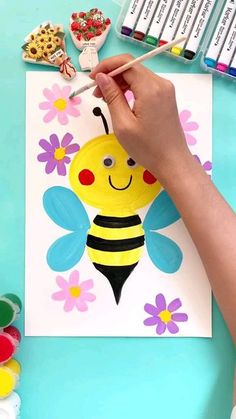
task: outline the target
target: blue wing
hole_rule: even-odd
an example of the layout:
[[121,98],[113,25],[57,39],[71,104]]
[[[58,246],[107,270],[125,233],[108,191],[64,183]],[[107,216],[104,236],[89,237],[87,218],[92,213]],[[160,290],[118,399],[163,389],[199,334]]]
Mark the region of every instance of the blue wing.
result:
[[62,187],[52,187],[46,191],[43,197],[43,203],[45,210],[51,219],[59,226],[73,232],[56,240],[49,249],[47,255],[47,261],[50,268],[56,271],[65,271],[73,267],[81,258],[84,252],[88,230],[90,226],[89,218],[82,204],[76,195],[69,189]]
[[146,242],[148,253],[154,265],[162,271],[166,273],[175,273],[180,267],[182,262],[183,256],[182,252],[178,245],[172,240],[153,230],[156,230],[164,228],[172,224],[181,218],[175,206],[166,192],[162,191],[159,196],[155,199],[148,212],[145,218],[143,225],[145,233]]

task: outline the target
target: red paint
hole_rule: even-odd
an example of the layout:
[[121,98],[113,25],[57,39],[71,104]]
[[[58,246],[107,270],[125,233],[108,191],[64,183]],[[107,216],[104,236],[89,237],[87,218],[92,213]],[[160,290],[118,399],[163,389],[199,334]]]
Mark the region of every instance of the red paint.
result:
[[145,170],[143,174],[143,179],[145,183],[149,184],[153,184],[158,180],[147,170]]
[[3,363],[7,362],[10,358],[11,359],[14,354],[16,347],[14,341],[10,335],[6,333],[1,333],[0,336],[0,364]]
[[6,328],[5,327],[4,332],[7,333],[12,336],[13,339],[17,340],[18,344],[21,340],[21,334],[19,330],[14,326],[10,326]]
[[79,180],[82,185],[90,185],[95,181],[95,177],[93,173],[88,169],[84,169],[79,173],[78,178]]

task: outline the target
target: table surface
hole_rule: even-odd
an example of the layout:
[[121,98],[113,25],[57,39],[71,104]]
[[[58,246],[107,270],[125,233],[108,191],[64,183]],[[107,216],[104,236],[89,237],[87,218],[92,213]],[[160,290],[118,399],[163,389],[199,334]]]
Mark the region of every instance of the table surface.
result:
[[[79,419],[106,419],[156,417],[168,419],[228,419],[230,415],[233,369],[235,358],[235,350],[223,320],[215,303],[213,309],[213,339],[181,339],[165,338],[161,339],[119,338],[23,338],[17,357],[22,364],[23,371],[18,391],[22,399],[22,419]],[[19,1],[2,1],[0,7],[1,24],[0,29],[1,43],[1,112],[0,201],[0,293],[13,292],[24,298],[24,204],[25,188],[24,184],[25,168],[25,70],[39,71],[40,67],[21,62],[21,45],[26,34],[41,22],[48,20],[67,26],[70,13],[84,8],[86,2],[69,0],[61,2],[43,0],[39,3],[26,0]],[[218,77],[214,82],[213,113],[213,146],[214,182],[230,204],[236,209],[236,112],[236,84]],[[147,65],[155,72],[201,72],[200,64],[184,65],[165,56],[150,60]],[[123,52],[129,52],[137,56],[144,52],[141,48],[122,41],[115,36],[114,26],[106,44],[100,52],[100,59]],[[97,0],[96,4],[88,0],[85,8],[100,7],[115,24],[120,8],[111,1]],[[76,64],[78,53],[68,36],[68,52]],[[18,324],[23,331],[23,314]]]

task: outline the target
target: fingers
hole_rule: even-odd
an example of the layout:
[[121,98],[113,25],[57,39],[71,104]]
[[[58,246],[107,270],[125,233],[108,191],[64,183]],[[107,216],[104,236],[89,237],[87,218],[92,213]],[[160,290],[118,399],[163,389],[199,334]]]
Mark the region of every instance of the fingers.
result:
[[125,121],[129,118],[133,119],[135,118],[126,100],[122,91],[114,79],[103,73],[98,73],[96,76],[96,81],[104,99],[108,105],[112,120],[114,131],[118,127],[124,125]]

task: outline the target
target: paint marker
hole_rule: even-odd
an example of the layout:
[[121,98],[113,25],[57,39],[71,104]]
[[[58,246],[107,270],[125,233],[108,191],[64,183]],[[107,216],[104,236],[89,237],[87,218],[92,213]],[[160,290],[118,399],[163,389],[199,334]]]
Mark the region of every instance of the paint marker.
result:
[[184,57],[187,59],[192,60],[196,54],[197,51],[205,30],[206,26],[211,15],[211,13],[216,2],[216,0],[204,0],[200,9],[192,31],[186,46],[186,48],[184,52]]
[[232,20],[234,14],[236,9],[236,0],[228,0],[225,5],[221,14],[221,16],[217,26],[210,44],[204,59],[205,64],[209,67],[214,68],[216,64],[220,51],[224,42]]
[[121,33],[125,35],[130,36],[134,28],[139,16],[143,5],[145,1],[146,0],[133,0],[131,2],[124,21],[121,29]]
[[236,14],[235,16],[227,36],[226,41],[219,57],[216,69],[221,72],[226,72],[228,69],[230,63],[234,54],[236,47]]
[[16,295],[12,294],[5,294],[4,296],[0,297],[0,328],[4,328],[10,325],[16,318],[19,312],[21,311],[22,305],[20,300]]
[[175,0],[168,18],[167,19],[159,44],[161,46],[167,43],[173,39],[180,20],[186,6],[188,2],[188,0]]
[[236,51],[233,59],[229,70],[229,74],[235,77],[236,77]]
[[[176,35],[177,38],[182,35],[186,37],[187,40],[191,32],[192,27],[202,2],[202,0],[191,0],[189,4],[187,6],[184,13],[180,24]],[[171,52],[176,55],[180,56],[184,47],[184,42],[181,43],[172,48]]]
[[170,11],[173,0],[161,0],[159,3],[157,8],[152,22],[147,35],[146,40],[147,43],[156,47],[160,36],[167,17]]
[[146,0],[140,16],[136,25],[133,37],[138,40],[141,41],[143,40],[146,34],[149,27],[155,11],[157,4],[158,0]]

